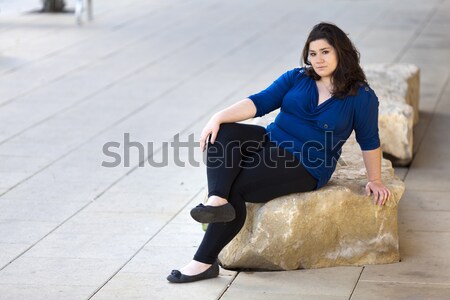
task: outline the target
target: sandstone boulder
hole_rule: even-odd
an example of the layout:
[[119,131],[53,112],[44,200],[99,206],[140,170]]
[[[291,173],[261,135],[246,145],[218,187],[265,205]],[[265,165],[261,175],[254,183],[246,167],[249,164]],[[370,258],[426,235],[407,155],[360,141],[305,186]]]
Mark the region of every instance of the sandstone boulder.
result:
[[405,103],[411,106],[413,111],[413,125],[417,124],[419,120],[420,81],[420,70],[416,65],[397,63],[395,64],[368,64],[362,67],[364,70],[369,83],[376,92],[379,98],[388,99],[385,101],[392,101]]
[[376,93],[379,99],[380,104],[379,109],[379,125],[381,145],[384,152],[394,157],[396,165],[405,165],[409,164],[413,156],[413,126],[419,121],[420,72],[417,66],[409,64],[374,64],[363,67],[369,83]]
[[243,230],[221,251],[219,258],[225,268],[245,268],[265,270],[290,270],[304,268],[315,268],[348,265],[357,265],[399,262],[399,254],[397,224],[397,205],[404,191],[404,183],[395,176],[390,161],[383,159],[382,178],[392,193],[391,200],[383,207],[373,205],[371,197],[365,195],[364,186],[366,182],[365,169],[358,144],[352,136],[344,146],[342,158],[338,167],[329,184],[320,190],[306,193],[297,193],[277,198],[265,204],[247,204],[248,214]]

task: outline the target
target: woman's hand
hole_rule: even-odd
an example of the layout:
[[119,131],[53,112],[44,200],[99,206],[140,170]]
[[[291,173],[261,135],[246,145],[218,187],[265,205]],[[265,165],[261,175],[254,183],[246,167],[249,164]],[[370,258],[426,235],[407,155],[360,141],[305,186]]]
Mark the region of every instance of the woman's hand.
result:
[[371,191],[373,194],[373,198],[374,204],[379,205],[384,205],[390,198],[391,193],[390,193],[389,189],[385,186],[381,180],[374,180],[367,183],[365,188],[368,196],[370,196]]
[[203,151],[201,152],[205,151],[206,147],[206,142],[209,135],[210,137],[210,141],[212,144],[214,143],[221,124],[219,120],[215,117],[213,116],[208,122],[203,129],[200,136],[200,149]]

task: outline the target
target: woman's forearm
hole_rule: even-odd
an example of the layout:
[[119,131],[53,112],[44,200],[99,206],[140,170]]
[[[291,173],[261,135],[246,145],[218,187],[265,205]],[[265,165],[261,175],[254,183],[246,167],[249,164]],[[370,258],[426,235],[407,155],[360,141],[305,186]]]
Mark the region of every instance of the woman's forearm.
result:
[[367,151],[362,151],[363,158],[364,162],[367,172],[368,180],[371,181],[381,180],[381,148],[378,148],[373,150]]
[[214,118],[220,123],[230,123],[243,121],[254,117],[256,113],[256,107],[251,99],[246,98],[214,114],[212,118]]

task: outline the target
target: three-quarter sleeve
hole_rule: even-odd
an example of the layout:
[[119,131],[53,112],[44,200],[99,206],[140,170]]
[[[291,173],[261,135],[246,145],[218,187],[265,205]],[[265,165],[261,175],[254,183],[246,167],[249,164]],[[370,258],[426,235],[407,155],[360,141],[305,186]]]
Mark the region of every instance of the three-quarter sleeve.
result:
[[260,117],[278,108],[280,108],[284,97],[289,90],[293,86],[295,75],[295,73],[298,73],[298,68],[288,71],[282,75],[277,79],[268,87],[264,90],[258,93],[249,96],[248,98],[252,100],[256,107],[257,111],[255,117]]
[[370,87],[365,86],[361,88],[355,104],[354,119],[354,128],[357,142],[360,146],[361,150],[365,151],[377,149],[380,145],[378,126],[378,111],[379,103],[378,98],[374,92]]

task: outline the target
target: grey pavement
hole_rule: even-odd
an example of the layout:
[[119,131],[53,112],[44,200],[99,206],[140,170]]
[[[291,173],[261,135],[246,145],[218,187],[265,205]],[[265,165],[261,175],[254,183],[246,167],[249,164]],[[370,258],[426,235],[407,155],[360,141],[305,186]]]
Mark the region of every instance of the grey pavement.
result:
[[[76,27],[73,14],[47,14],[29,13],[41,6],[38,0],[1,0],[0,5],[0,299],[353,299],[450,299],[450,135],[450,0],[339,0],[329,1],[277,0],[218,1],[172,0],[93,0],[95,21]],[[196,141],[202,128],[212,113],[265,87],[286,70],[296,67],[307,33],[319,21],[331,21],[346,31],[360,50],[362,63],[413,63],[421,67],[421,88],[420,121],[415,130],[415,157],[410,167],[395,169],[408,187],[399,205],[400,263],[281,272],[235,272],[222,269],[219,278],[185,285],[170,285],[165,278],[172,269],[181,267],[190,260],[202,238],[201,226],[189,218],[189,208],[203,200],[206,182],[202,153],[196,147],[193,158],[186,146],[178,154],[170,144],[177,138],[186,143],[192,135]],[[102,151],[110,141],[119,146],[108,148],[121,156],[121,163],[115,167],[104,167],[101,163],[114,161]],[[143,161],[136,146],[125,156],[126,133],[130,142],[140,142],[148,160]],[[71,9],[74,1],[66,1]],[[178,156],[184,167],[175,161]],[[198,164],[189,163],[189,156]]]

